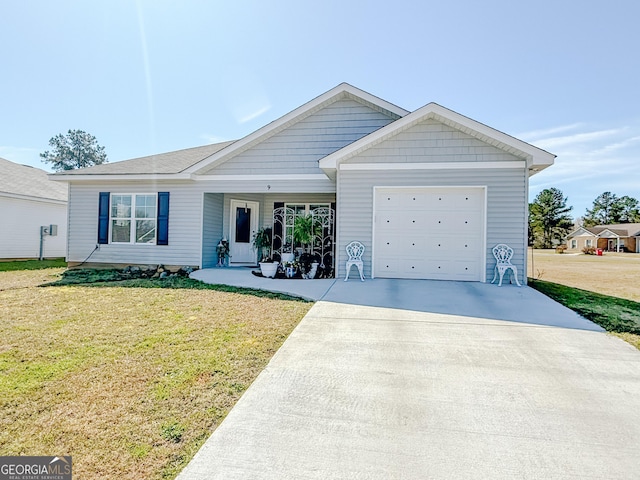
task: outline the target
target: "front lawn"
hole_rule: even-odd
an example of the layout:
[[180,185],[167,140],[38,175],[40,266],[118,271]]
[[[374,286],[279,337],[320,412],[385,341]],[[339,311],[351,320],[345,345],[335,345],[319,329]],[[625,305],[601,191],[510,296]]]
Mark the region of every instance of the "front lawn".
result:
[[104,478],[133,479],[174,478],[222,420],[309,309],[310,303],[240,290],[216,291],[215,285],[196,290],[203,285],[187,279],[141,280],[96,285],[36,286],[59,279],[62,268],[28,272],[0,272],[0,339],[0,455],[73,455],[74,478]]
[[50,268],[57,268],[66,267],[68,263],[63,259],[46,259],[41,261],[39,260],[9,261],[4,261],[0,262],[0,272],[11,271],[34,270],[38,270]]
[[630,300],[614,297],[554,283],[538,280],[529,279],[529,286],[537,290],[569,308],[639,348],[640,348],[640,303]]

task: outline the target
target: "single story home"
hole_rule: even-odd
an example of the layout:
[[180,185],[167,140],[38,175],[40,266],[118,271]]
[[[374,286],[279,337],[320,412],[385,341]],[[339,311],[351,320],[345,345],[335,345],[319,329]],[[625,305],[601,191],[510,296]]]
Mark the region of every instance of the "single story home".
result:
[[229,240],[231,265],[256,264],[256,255],[250,240],[259,227],[272,227],[274,254],[281,254],[297,248],[291,237],[293,222],[298,215],[313,215],[321,227],[313,248],[337,277],[345,277],[346,245],[355,240],[364,243],[364,270],[367,277],[485,281],[492,279],[495,262],[490,248],[502,242],[514,248],[513,264],[518,267],[520,281],[525,283],[529,176],[553,164],[555,155],[431,102],[413,113],[350,85],[343,83],[239,140],[188,149],[55,174],[52,179],[70,183],[68,260],[72,265],[85,261],[102,264],[158,264],[207,268],[217,265],[216,246],[223,237]]
[[[0,240],[0,259],[33,259],[42,256],[48,258],[60,258],[66,256],[67,232],[67,205],[68,189],[66,185],[51,181],[44,170],[19,164],[0,158]],[[51,225],[55,225],[54,232],[50,232]],[[42,231],[43,226],[46,230]]]
[[629,223],[625,224],[620,224],[600,225],[592,227],[580,227],[569,234],[566,241],[567,247],[567,251],[581,251],[585,248],[592,247],[605,251],[620,252],[624,251],[629,252],[640,253],[640,223]]

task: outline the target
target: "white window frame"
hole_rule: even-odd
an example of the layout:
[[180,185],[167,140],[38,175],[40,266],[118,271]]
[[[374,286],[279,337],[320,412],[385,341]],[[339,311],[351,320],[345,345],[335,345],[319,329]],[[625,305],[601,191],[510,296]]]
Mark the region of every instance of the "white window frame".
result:
[[[158,194],[153,192],[146,193],[110,192],[109,203],[109,243],[116,245],[156,245],[157,241],[158,233],[157,229],[158,225]],[[112,202],[114,196],[127,196],[131,197],[131,215],[128,217],[116,217],[112,216]],[[152,217],[136,217],[136,196],[150,196],[154,197],[155,215]],[[136,229],[137,221],[153,221],[155,225],[154,229],[155,233],[153,242],[136,242]],[[128,220],[130,223],[130,240],[127,242],[121,242],[113,241],[113,221],[119,219]]]
[[594,246],[592,244],[592,240],[593,239],[589,238],[585,240],[585,245],[586,247],[590,247]]
[[577,249],[577,240],[575,239],[571,239],[571,249]]
[[[304,215],[309,215],[311,212],[311,205],[313,205],[317,208],[331,208],[331,202],[312,202],[308,203],[296,202],[292,202],[290,203],[285,203],[285,207],[288,208],[294,209],[294,207],[304,206],[305,208]],[[298,215],[298,213],[295,214]]]

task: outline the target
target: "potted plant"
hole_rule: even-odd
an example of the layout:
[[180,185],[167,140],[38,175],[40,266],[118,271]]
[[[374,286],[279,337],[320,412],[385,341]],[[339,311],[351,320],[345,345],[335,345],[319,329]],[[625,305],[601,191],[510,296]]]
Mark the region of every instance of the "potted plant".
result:
[[299,243],[307,253],[311,249],[315,236],[320,235],[320,227],[318,224],[314,224],[312,215],[307,215],[305,216],[299,216],[295,218],[293,230],[293,238],[295,243]]
[[255,248],[258,253],[259,263],[262,275],[269,278],[274,278],[276,274],[278,266],[278,262],[273,260],[271,256],[272,229],[269,227],[262,227],[254,234],[253,241],[254,250]]
[[314,239],[321,234],[321,225],[315,224],[311,215],[296,217],[294,222],[293,235],[294,242],[301,244],[305,252],[300,257],[301,272],[304,279],[313,279],[315,277],[319,263],[312,253]]

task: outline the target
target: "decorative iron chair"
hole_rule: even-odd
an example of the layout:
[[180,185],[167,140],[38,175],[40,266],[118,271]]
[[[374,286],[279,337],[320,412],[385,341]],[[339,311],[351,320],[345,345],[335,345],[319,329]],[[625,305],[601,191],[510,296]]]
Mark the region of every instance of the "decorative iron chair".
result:
[[[505,244],[499,244],[492,248],[493,255],[496,259],[496,264],[494,272],[494,277],[491,283],[494,283],[497,277],[499,276],[499,282],[498,286],[502,285],[504,274],[509,270],[511,270],[512,279],[515,279],[516,284],[520,287],[521,286],[518,279],[517,267],[510,263],[514,252],[512,248]],[[509,281],[513,284],[512,280]]]
[[357,241],[353,241],[346,246],[346,251],[349,257],[346,263],[346,272],[344,281],[346,282],[348,280],[351,267],[355,265],[358,269],[360,275],[361,281],[364,281],[363,268],[364,267],[363,263],[362,256],[365,250],[365,246],[361,243]]

